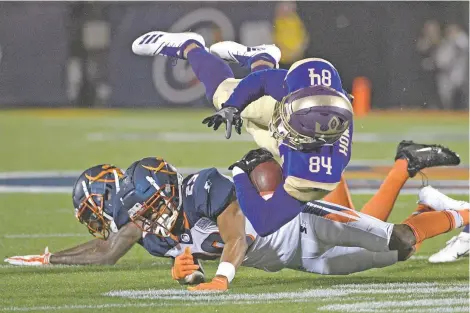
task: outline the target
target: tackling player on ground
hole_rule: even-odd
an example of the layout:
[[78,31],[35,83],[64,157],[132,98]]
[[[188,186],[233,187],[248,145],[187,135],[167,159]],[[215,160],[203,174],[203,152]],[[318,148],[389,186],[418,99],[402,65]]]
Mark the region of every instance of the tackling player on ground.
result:
[[[389,224],[367,215],[347,208],[322,201],[309,203],[304,211],[278,231],[266,237],[259,237],[241,212],[236,199],[233,183],[214,169],[206,169],[182,179],[173,166],[160,158],[145,158],[132,164],[118,185],[119,192],[114,196],[112,205],[114,221],[119,230],[116,234],[116,246],[104,245],[109,250],[116,249],[121,256],[135,243],[139,243],[152,255],[176,258],[171,275],[177,280],[194,283],[198,280],[189,280],[195,272],[200,282],[203,278],[202,272],[196,272],[199,267],[194,258],[207,259],[222,258],[215,278],[211,282],[198,285],[191,290],[226,290],[240,264],[270,271],[277,271],[283,268],[288,268],[323,274],[347,274],[372,268],[387,266],[408,258],[414,250],[414,246],[427,239],[468,223],[468,209],[462,207],[457,209],[449,207],[439,211],[431,211],[421,203],[419,210],[402,224]],[[32,256],[10,258],[5,261],[15,264],[29,264]],[[88,250],[85,255],[94,254],[101,255],[100,251]],[[35,257],[45,260],[45,255]],[[52,261],[54,256],[49,256],[48,261]],[[99,217],[93,220],[103,220]]]

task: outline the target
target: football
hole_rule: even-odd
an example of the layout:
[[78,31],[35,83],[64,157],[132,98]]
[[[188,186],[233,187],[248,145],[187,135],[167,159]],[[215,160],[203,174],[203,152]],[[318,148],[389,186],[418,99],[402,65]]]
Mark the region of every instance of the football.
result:
[[283,182],[283,174],[282,169],[278,162],[274,160],[270,160],[256,166],[250,174],[250,179],[261,195],[268,194],[274,192],[277,187]]

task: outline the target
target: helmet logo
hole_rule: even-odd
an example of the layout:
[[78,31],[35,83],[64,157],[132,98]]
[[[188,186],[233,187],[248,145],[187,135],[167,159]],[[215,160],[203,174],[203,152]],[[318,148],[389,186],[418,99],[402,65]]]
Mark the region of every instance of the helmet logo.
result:
[[132,217],[136,215],[137,215],[137,213],[141,211],[143,208],[142,204],[138,203],[136,203],[132,208],[128,210],[128,213],[130,217]]
[[190,236],[188,234],[184,233],[181,235],[181,240],[184,242],[190,242]]

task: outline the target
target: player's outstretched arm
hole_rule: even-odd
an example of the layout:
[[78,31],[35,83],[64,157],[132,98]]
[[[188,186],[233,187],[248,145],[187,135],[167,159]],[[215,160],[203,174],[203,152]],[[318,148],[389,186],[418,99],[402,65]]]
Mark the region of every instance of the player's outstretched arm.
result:
[[[95,239],[90,241],[89,241],[74,247],[54,253],[55,258],[56,257],[61,256],[71,256],[78,255],[82,254],[86,252],[91,252],[95,251],[100,248],[100,246],[106,245],[106,240],[102,239]],[[116,233],[111,233],[108,238],[108,239],[114,236],[116,236]]]
[[[107,244],[105,240],[99,239],[95,239],[79,245],[65,250],[54,253],[54,256],[51,261],[52,252],[51,254],[46,246],[46,248],[44,253],[40,255],[13,256],[6,259],[4,261],[13,265],[32,266],[38,266],[52,264],[74,265],[77,264],[74,258],[76,256],[85,255],[88,253],[94,253],[102,247],[106,247]],[[117,235],[112,233],[109,238]]]
[[269,69],[262,71],[254,72],[242,79],[229,98],[222,106],[220,110],[213,115],[204,119],[203,123],[216,130],[219,128],[222,123],[226,123],[226,139],[231,137],[232,126],[234,126],[237,133],[241,134],[242,120],[240,115],[243,110],[251,103],[264,96],[270,96],[279,101],[287,94],[283,86],[284,79],[287,71],[283,70]]
[[216,271],[216,276],[211,282],[200,284],[194,287],[190,287],[189,290],[195,291],[202,290],[211,290],[224,291],[228,289],[229,284],[233,279],[235,275],[236,269],[240,266],[244,259],[248,246],[246,241],[245,226],[245,217],[240,209],[238,202],[236,200],[231,202],[228,206],[217,218],[217,225],[224,243],[224,247],[217,272]]
[[78,265],[101,264],[106,264],[113,265],[142,237],[142,230],[135,225],[136,224],[130,223],[124,226],[115,234],[109,237],[106,241],[100,240],[100,242],[96,243],[93,249],[81,250],[83,251],[76,254],[71,254],[70,251],[66,254],[54,254],[50,256],[50,264],[73,264]]

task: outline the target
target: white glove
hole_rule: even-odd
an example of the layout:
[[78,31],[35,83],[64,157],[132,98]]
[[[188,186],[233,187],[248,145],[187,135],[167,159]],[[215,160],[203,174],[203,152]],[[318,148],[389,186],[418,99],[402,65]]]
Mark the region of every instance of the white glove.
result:
[[53,255],[49,252],[48,247],[46,247],[44,253],[45,254],[37,255],[15,256],[4,259],[4,262],[6,262],[12,265],[25,266],[40,266],[49,264],[50,256]]

